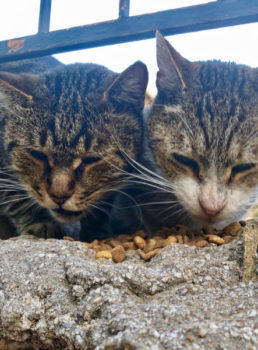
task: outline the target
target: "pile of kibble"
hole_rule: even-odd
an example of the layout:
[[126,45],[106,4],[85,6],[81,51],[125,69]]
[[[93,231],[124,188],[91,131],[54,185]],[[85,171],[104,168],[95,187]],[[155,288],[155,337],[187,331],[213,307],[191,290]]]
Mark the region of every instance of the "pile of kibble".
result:
[[[90,243],[84,242],[88,247],[95,250],[96,254],[96,258],[100,258],[113,259],[114,262],[122,262],[126,256],[126,250],[137,250],[141,258],[146,261],[150,260],[154,256],[159,253],[160,250],[166,246],[174,243],[185,244],[201,248],[209,246],[213,244],[222,245],[231,242],[245,225],[244,220],[239,222],[233,222],[223,229],[219,230],[215,228],[205,228],[198,230],[192,231],[188,228],[182,225],[177,225],[172,228],[163,228],[150,237],[142,230],[137,231],[132,235],[122,234],[116,237],[111,237],[101,240],[96,239]],[[64,239],[71,239],[68,237],[64,237]]]

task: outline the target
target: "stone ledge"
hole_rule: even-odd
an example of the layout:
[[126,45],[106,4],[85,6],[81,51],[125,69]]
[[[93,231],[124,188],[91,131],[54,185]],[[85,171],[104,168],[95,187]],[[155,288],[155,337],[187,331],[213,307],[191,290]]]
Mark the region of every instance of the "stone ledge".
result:
[[214,246],[201,249],[178,244],[174,244],[165,248],[149,262],[143,262],[138,256],[137,252],[128,252],[128,258],[120,264],[115,264],[111,260],[95,259],[95,253],[82,243],[59,240],[40,240],[33,237],[16,237],[1,242],[0,251],[0,350],[33,349],[79,349],[94,349],[98,350],[111,349],[197,349],[210,350],[215,349],[250,350],[258,347],[258,334],[255,328],[258,307],[257,292],[257,282],[242,282],[241,277],[245,281],[256,278],[254,256],[257,243],[258,227],[257,221],[250,221],[236,240],[223,246]]
[[243,256],[243,282],[247,282],[251,280],[256,281],[258,281],[258,259],[257,255],[258,241],[258,220],[249,220],[247,225],[244,231],[243,238],[244,251]]

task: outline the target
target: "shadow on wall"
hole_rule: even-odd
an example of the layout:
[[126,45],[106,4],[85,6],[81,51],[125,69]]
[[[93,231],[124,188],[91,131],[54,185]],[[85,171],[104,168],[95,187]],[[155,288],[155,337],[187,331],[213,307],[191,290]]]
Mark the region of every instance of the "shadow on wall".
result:
[[0,214],[0,239],[7,239],[14,236],[17,236],[16,230],[15,229],[11,222],[4,216],[1,216]]

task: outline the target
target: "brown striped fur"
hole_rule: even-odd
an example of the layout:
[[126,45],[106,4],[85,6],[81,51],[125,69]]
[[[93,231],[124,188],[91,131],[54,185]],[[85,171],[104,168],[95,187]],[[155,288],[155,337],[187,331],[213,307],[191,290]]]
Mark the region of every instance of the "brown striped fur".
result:
[[[156,206],[155,210],[163,214],[156,217],[157,226],[168,225],[178,223],[187,223],[195,227],[201,225],[215,225],[222,226],[231,221],[241,218],[247,210],[256,200],[258,185],[258,70],[247,66],[217,61],[201,62],[190,62],[181,56],[160,33],[157,33],[157,58],[159,69],[157,80],[158,93],[148,115],[146,123],[147,143],[144,164],[151,164],[151,168],[164,179],[164,190],[160,192],[156,199],[157,203],[164,201],[164,205]],[[155,202],[152,194],[151,201]]]
[[47,236],[58,233],[60,229],[58,222],[71,222],[80,219],[86,215],[111,192],[123,185],[124,170],[128,171],[128,164],[123,154],[123,150],[133,159],[137,159],[141,149],[142,131],[142,122],[141,117],[147,80],[147,69],[141,62],[137,62],[120,74],[115,73],[101,66],[93,64],[77,64],[59,67],[40,74],[18,74],[0,72],[0,149],[2,161],[2,169],[0,173],[0,185],[1,191],[0,210],[11,218],[20,233],[31,232],[37,234],[42,228],[42,222]]

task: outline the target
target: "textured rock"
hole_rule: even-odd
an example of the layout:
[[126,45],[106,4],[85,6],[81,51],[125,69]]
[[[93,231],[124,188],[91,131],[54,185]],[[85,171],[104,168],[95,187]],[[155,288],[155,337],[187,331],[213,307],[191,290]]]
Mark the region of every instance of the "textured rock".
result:
[[[59,240],[41,240],[31,237],[17,237],[0,242],[0,349],[94,349],[98,350],[113,349],[149,349],[153,350],[166,349],[215,349],[250,350],[258,348],[257,311],[258,313],[257,282],[245,283],[241,281],[247,253],[241,237],[226,245],[198,248],[175,244],[166,247],[149,262],[143,262],[136,252],[127,251],[127,259],[121,263],[115,264],[112,260],[95,259],[95,252],[89,249],[83,243]],[[252,230],[258,234],[258,225],[253,222],[245,228],[245,232]]]
[[258,281],[258,261],[257,257],[258,237],[258,221],[253,220],[248,223],[248,225],[245,230],[243,240],[244,245],[243,264],[243,280],[246,282],[250,280]]

